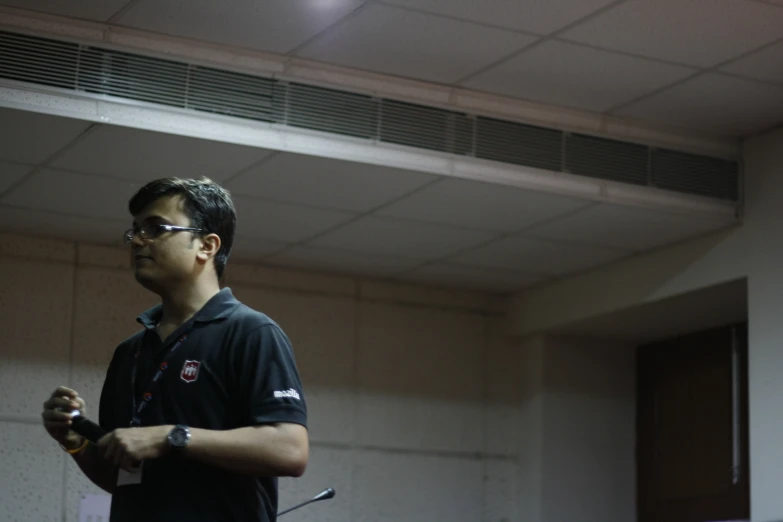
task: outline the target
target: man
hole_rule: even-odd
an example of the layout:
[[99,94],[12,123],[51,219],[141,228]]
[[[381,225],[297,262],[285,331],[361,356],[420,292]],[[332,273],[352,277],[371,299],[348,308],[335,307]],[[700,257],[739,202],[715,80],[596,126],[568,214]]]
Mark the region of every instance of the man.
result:
[[111,522],[137,521],[274,521],[277,508],[277,476],[301,476],[309,458],[305,400],[289,339],[273,320],[235,300],[229,288],[220,289],[219,282],[233,243],[236,215],[229,193],[208,179],[196,180],[169,178],[147,183],[128,203],[134,227],[125,233],[125,242],[132,245],[136,281],[161,297],[161,303],[137,317],[144,329],[118,345],[107,372],[101,396],[98,422],[107,433],[95,446],[70,430],[73,410],[85,411],[85,404],[77,392],[60,386],[44,404],[44,427],[95,484],[112,494]]

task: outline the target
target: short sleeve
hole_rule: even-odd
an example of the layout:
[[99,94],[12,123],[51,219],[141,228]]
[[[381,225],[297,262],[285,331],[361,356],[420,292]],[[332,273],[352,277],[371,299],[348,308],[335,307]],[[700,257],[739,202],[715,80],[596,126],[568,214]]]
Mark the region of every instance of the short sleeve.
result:
[[123,352],[122,345],[116,349],[105,375],[104,381],[99,401],[99,413],[98,423],[105,431],[109,432],[118,428],[116,416],[116,394],[119,358],[119,354]]
[[290,341],[280,327],[273,323],[262,326],[249,334],[245,344],[239,352],[242,359],[240,363],[239,380],[237,389],[240,396],[238,403],[241,409],[239,413],[240,423],[244,425],[255,425],[285,422],[307,425],[307,410],[301,382]]

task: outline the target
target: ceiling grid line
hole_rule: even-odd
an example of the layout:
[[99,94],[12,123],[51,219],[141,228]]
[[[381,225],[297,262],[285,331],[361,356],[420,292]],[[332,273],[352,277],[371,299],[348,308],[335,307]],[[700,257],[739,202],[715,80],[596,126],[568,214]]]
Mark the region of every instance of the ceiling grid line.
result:
[[126,3],[110,16],[106,21],[106,23],[111,24],[115,23],[123,16],[132,9],[136,5],[143,0],[128,0]]
[[284,54],[292,57],[302,49],[306,47],[312,43],[329,34],[331,31],[336,30],[352,18],[356,16],[370,4],[373,0],[367,0],[338,20],[334,22],[313,36],[306,40],[297,44],[294,48],[287,50]]
[[[33,209],[35,210],[55,216],[66,218],[76,218],[90,220],[95,220],[96,216],[88,214],[84,214],[65,212],[52,209],[41,210],[39,209]],[[117,219],[101,218],[101,220],[105,222],[117,224],[121,226],[121,228],[117,233],[118,243],[122,238],[122,233],[126,230],[122,227],[127,227],[129,223]],[[0,208],[28,211],[33,210],[28,207],[17,205],[11,205],[4,203],[0,203]]]
[[632,100],[621,103],[616,106],[609,109],[607,113],[612,113],[626,108],[639,102],[650,98],[672,89],[677,86],[684,84],[698,77],[709,73],[737,77],[744,81],[773,86],[783,91],[783,87],[779,84],[770,82],[764,82],[738,75],[731,75],[723,73],[719,69],[753,54],[759,51],[777,44],[783,42],[783,36],[760,47],[723,61],[712,66],[703,68],[691,75],[673,82],[670,84],[642,95]]
[[[598,205],[598,203],[589,203],[584,206],[568,212],[549,218],[540,221],[517,230],[506,233],[503,233],[499,236],[489,239],[485,242],[453,252],[445,256],[424,262],[422,266],[445,262],[454,261],[455,257],[469,252],[477,250],[497,242],[513,237],[523,235],[529,232],[530,230],[546,224],[578,214],[592,207]],[[529,273],[532,276],[544,276],[544,274]]]
[[[712,72],[719,75],[733,78],[747,82],[783,89],[783,81],[764,80],[757,78],[750,78],[737,73],[732,72],[724,70],[716,71]],[[775,44],[781,43],[780,41]]]
[[560,37],[551,37],[551,41],[582,47],[616,55],[647,61],[677,67],[693,69],[695,71],[701,71],[704,69],[691,64],[647,56],[632,52],[604,47],[599,45],[581,42]]
[[90,124],[85,130],[58,149],[42,161],[35,165],[31,171],[18,180],[11,184],[4,190],[0,192],[0,203],[6,197],[33,177],[42,169],[47,167],[50,163],[60,157],[94,131],[100,124]]
[[273,151],[273,152],[248,166],[229,176],[221,182],[224,184],[228,184],[244,174],[248,172],[261,166],[282,153],[279,151]]
[[284,252],[299,246],[307,245],[313,241],[327,234],[340,229],[363,218],[374,214],[376,211],[403,199],[432,185],[443,182],[443,179],[435,179],[411,191],[383,204],[363,213],[359,213],[349,220],[338,224],[304,239],[296,243],[290,245],[280,253]]
[[526,52],[551,40],[561,33],[592,19],[628,1],[629,0],[615,0],[615,1],[575,21],[570,23],[530,44],[492,63],[457,80],[453,85],[457,86],[465,83],[489,70],[490,70],[519,56]]
[[779,8],[783,9],[783,4],[777,3],[775,1],[763,0],[745,0],[747,1],[761,4],[765,5]]
[[[42,163],[36,166],[29,165],[17,162],[7,162],[25,166],[29,166],[34,167],[34,171],[30,171],[30,175],[44,168],[54,171],[81,176],[88,178],[93,178],[116,181],[120,181],[135,185],[140,184],[139,179],[103,173],[91,172],[56,166],[52,166]],[[298,202],[293,202],[289,200],[253,195],[240,195],[244,199],[259,203],[268,203],[290,205],[300,207],[307,209],[332,211],[339,210],[329,206],[321,206]],[[250,169],[264,163],[266,158],[246,169],[244,169],[238,174],[240,175]],[[220,180],[220,184],[225,185],[233,179],[233,177]],[[272,155],[281,153],[276,151]],[[208,179],[211,176],[205,174]],[[74,214],[73,217],[81,217]],[[5,194],[1,193],[0,198]],[[258,238],[261,239],[270,239],[268,238]]]
[[522,35],[540,38],[546,35],[545,33],[537,33],[485,22],[473,20],[443,13],[439,13],[420,8],[397,4],[384,0],[371,0],[375,3],[391,8],[412,12],[443,19],[451,20],[497,30],[514,32]]

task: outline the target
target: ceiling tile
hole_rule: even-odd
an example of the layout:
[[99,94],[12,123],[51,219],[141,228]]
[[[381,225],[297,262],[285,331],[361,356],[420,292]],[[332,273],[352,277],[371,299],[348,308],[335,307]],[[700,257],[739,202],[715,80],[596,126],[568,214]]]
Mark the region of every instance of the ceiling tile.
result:
[[[2,197],[2,203],[11,206],[50,211],[77,216],[124,221],[130,226],[132,219],[127,210],[128,199],[140,188],[136,183],[90,175],[47,169],[43,169],[29,177],[21,184]],[[120,238],[125,229],[119,229],[116,236]]]
[[21,179],[26,174],[30,172],[34,167],[29,165],[19,164],[0,161],[0,195],[1,195]]
[[[90,126],[90,122],[47,115],[25,111],[6,109],[0,109],[0,159],[23,163],[36,164],[42,162],[82,133]],[[41,139],[43,135],[47,139]]]
[[338,249],[320,248],[298,246],[273,256],[266,261],[267,263],[288,268],[294,268],[311,269],[337,273],[381,277],[385,277],[399,273],[416,265],[419,261],[387,255],[373,255]]
[[765,81],[775,82],[783,84],[783,67],[779,66],[783,63],[783,41],[777,43],[729,64],[719,70],[740,75],[750,78]]
[[522,53],[514,58],[490,69],[464,83],[468,87],[555,105],[601,112],[639,97],[694,73],[695,69],[604,51],[558,41],[548,41]]
[[488,268],[442,263],[435,263],[402,275],[397,279],[418,283],[496,292],[509,292],[518,291],[540,280],[542,278],[517,271],[494,268]]
[[369,5],[356,15],[308,44],[296,54],[304,57],[331,63],[362,69],[442,83],[451,83],[535,41],[535,37],[512,32],[382,5]]
[[275,253],[289,245],[283,242],[267,240],[248,236],[235,235],[232,251],[230,255],[230,260],[245,261],[256,261]]
[[529,273],[554,276],[562,275],[588,269],[628,255],[630,251],[593,246],[562,243],[517,235],[499,240],[465,253],[453,257],[450,261],[457,263],[478,266],[503,268],[522,271]]
[[417,220],[481,230],[504,232],[516,231],[537,223],[588,205],[586,201],[487,183],[453,179],[445,179],[376,212],[380,215]]
[[765,130],[783,121],[783,88],[762,84],[714,73],[708,73],[613,112],[614,114],[656,122],[728,137],[741,137]]
[[449,255],[461,250],[475,246],[492,238],[494,234],[480,231],[471,231],[410,221],[368,216],[326,234],[311,242],[315,246],[342,248],[354,251],[382,255],[392,255],[415,259],[432,259]]
[[512,29],[526,31],[538,34],[547,34],[559,29],[609,4],[615,0],[494,0],[490,2],[479,2],[475,0],[384,0],[385,3],[419,10]]
[[641,0],[630,0],[559,35],[565,39],[629,53],[695,66],[709,67],[738,56],[780,38],[783,25],[783,10],[773,6],[742,0]]
[[211,0],[142,0],[119,19],[119,24],[161,33],[276,53],[287,53],[313,37],[362,5],[365,0],[310,0],[280,1],[232,0],[229,9],[224,3]]
[[192,177],[207,176],[217,181],[223,180],[271,154],[268,150],[187,137],[110,125],[103,125],[87,136],[53,163],[54,167],[90,173],[147,181],[167,176]]
[[64,2],[61,0],[0,0],[0,5],[15,7],[30,10],[37,11],[75,18],[105,22],[124,6],[129,0],[81,0],[77,2]]
[[436,179],[436,176],[413,171],[290,153],[280,153],[271,157],[259,165],[249,169],[225,185],[236,195],[246,195],[309,205],[360,212],[365,212],[414,190]]
[[696,215],[680,215],[647,209],[605,204],[600,204],[563,218],[558,219],[527,231],[526,235],[552,239],[589,243],[604,246],[635,250],[650,249],[726,227],[729,223],[712,220],[708,220]]
[[252,238],[258,238],[289,243],[299,242],[351,219],[356,215],[345,212],[312,208],[289,204],[242,197],[233,197],[237,213],[237,234]]
[[[127,227],[127,222],[78,217],[37,210],[11,208],[0,205],[0,231],[8,233],[38,237],[119,246],[123,246],[122,233]],[[130,267],[130,256],[128,259]]]

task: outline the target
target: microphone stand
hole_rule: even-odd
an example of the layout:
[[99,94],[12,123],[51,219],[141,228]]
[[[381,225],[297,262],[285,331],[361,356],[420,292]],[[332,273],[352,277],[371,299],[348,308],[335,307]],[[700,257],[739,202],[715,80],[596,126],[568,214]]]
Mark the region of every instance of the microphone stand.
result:
[[328,488],[323,491],[311,499],[294,506],[278,513],[277,517],[283,516],[282,515],[309,504],[314,502],[333,498],[335,495],[335,490],[332,488]]

